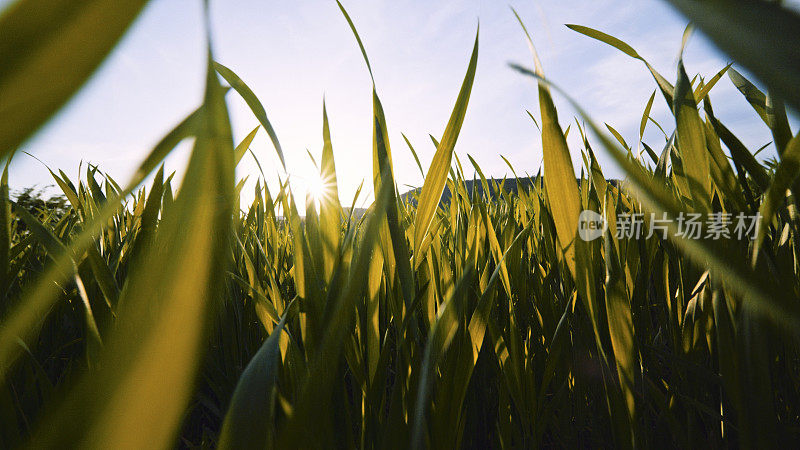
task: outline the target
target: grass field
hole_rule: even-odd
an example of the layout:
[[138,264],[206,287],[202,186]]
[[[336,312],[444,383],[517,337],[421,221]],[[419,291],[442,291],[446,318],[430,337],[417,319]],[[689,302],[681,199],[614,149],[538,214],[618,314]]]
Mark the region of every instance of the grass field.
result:
[[[0,112],[19,121],[0,120],[0,152],[6,163],[0,190],[0,446],[127,448],[198,447],[247,448],[482,448],[699,446],[768,448],[800,441],[800,184],[800,138],[791,131],[785,108],[800,110],[800,17],[772,2],[670,0],[704,34],[758,79],[765,93],[730,66],[691,79],[680,60],[674,75],[660,75],[626,43],[589,27],[570,25],[590,45],[610,45],[645,64],[658,91],[643,108],[639,142],[648,126],[663,129],[664,141],[630,145],[612,129],[601,128],[588,114],[573,122],[560,122],[551,96],[567,96],[546,78],[531,42],[532,62],[510,67],[538,87],[539,111],[532,116],[542,136],[543,175],[514,193],[492,187],[475,161],[461,161],[454,151],[469,102],[479,54],[479,33],[446,129],[435,143],[436,151],[414,203],[401,201],[395,184],[387,125],[377,90],[373,88],[373,203],[363,217],[351,217],[355,199],[338,198],[334,147],[323,108],[320,186],[313,197],[295,198],[284,179],[273,193],[259,179],[252,204],[239,208],[243,183],[234,172],[259,130],[269,136],[283,162],[283,150],[260,101],[232,69],[215,63],[210,49],[204,102],[146,155],[132,180],[122,185],[93,165],[77,180],[54,168],[51,175],[69,203],[65,209],[21,207],[9,197],[8,164],[15,151],[80,87],[118,40],[146,2],[23,0],[0,15]],[[668,229],[669,238],[634,238],[620,233],[620,214],[641,214],[648,229],[652,214],[673,220],[690,214],[758,216],[752,239],[686,238]],[[733,82],[771,132],[778,159],[763,161],[715,116],[712,106],[715,83]],[[234,144],[224,96],[244,97],[260,124],[246,139]],[[77,37],[92,30],[98,34],[88,56],[57,81],[46,75],[82,42]],[[164,172],[162,161],[182,140],[194,143],[183,180]],[[600,238],[586,242],[578,237],[580,213],[588,209],[601,215],[608,225]],[[625,176],[621,183],[605,179],[596,155],[601,152],[616,162]],[[647,119],[654,100],[668,103],[675,120],[657,125]],[[481,189],[466,190],[465,174],[475,169]],[[569,149],[565,133],[580,133],[582,146]],[[371,71],[356,25],[342,8]],[[99,33],[90,24],[103,17],[113,17]],[[26,45],[6,46],[14,32]],[[570,155],[581,154],[584,167],[574,167]],[[520,18],[521,38],[531,40]],[[395,153],[412,146],[395,142]],[[446,185],[450,201],[439,203]]]

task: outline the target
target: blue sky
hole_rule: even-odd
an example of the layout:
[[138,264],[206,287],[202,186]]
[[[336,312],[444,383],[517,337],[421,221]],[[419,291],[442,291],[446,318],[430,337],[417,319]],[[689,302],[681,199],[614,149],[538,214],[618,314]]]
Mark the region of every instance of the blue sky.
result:
[[[524,37],[507,3],[488,0],[444,1],[400,0],[343,0],[363,39],[373,67],[377,87],[386,112],[398,185],[421,185],[421,176],[400,134],[408,135],[426,169],[435,150],[427,135],[441,136],[465,73],[477,25],[480,18],[480,56],[469,109],[455,150],[465,165],[469,153],[489,176],[511,175],[500,154],[509,158],[518,173],[536,174],[541,164],[541,140],[525,109],[539,116],[535,84],[507,67],[508,61],[532,65]],[[362,179],[369,191],[371,169],[371,83],[356,43],[334,0],[262,1],[211,0],[215,57],[242,77],[259,96],[283,146],[296,194],[302,195],[314,169],[305,149],[319,157],[322,145],[321,130],[322,100],[326,98],[342,202],[348,204]],[[23,147],[49,165],[76,177],[79,161],[90,161],[123,183],[156,141],[201,102],[204,77],[204,44],[200,0],[154,0],[95,76],[61,113]],[[686,21],[661,0],[617,0],[511,1],[532,33],[547,76],[576,98],[596,120],[610,123],[635,145],[642,111],[655,85],[643,65],[611,47],[566,29],[565,23],[581,24],[605,31],[629,43],[667,78],[674,81],[677,55]],[[767,129],[725,76],[710,94],[717,114],[753,151],[770,140]],[[710,77],[728,62],[700,33],[695,33],[683,57],[689,73]],[[26,155],[18,155],[12,165],[11,188],[53,184],[44,166]],[[261,160],[270,185],[275,187],[278,173],[285,178],[266,134],[262,129],[251,147]],[[228,99],[236,142],[258,124],[243,101],[232,92]],[[663,99],[658,93],[651,115],[671,131],[670,117]],[[190,147],[184,144],[167,160],[167,168],[181,173]],[[238,168],[239,177],[250,175],[249,193],[258,172],[249,155]],[[665,140],[652,125],[644,139],[659,149]],[[568,124],[575,114],[557,97],[562,127]],[[600,150],[599,156],[608,176],[620,176]],[[571,141],[575,166],[580,167],[579,147]]]

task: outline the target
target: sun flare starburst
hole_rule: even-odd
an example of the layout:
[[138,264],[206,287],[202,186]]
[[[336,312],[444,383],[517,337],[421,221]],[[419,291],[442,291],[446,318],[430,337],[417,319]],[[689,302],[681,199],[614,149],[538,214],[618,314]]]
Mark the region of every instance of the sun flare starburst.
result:
[[332,197],[332,191],[335,185],[322,174],[315,174],[307,180],[307,194],[312,201],[315,208],[319,210],[321,204]]

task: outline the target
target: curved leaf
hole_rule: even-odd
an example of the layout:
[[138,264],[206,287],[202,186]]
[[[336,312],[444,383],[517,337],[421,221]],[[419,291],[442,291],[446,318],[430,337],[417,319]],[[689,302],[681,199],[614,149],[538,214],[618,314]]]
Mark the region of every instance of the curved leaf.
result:
[[26,0],[13,2],[0,16],[0,117],[13,118],[0,121],[0,158],[4,157],[28,138],[71,98],[85,83],[111,51],[146,4],[147,0],[118,1],[114,0]]
[[429,228],[443,192],[451,162],[454,148],[465,116],[477,66],[479,35],[478,30],[468,68],[460,91],[446,128],[427,173],[420,195],[414,227],[414,250],[415,266],[420,265],[425,251],[422,247],[422,243]]
[[267,116],[265,109],[260,101],[249,87],[243,80],[230,69],[218,62],[214,62],[214,67],[219,74],[236,90],[245,101],[257,119],[268,134],[280,159],[282,166],[286,168],[285,160],[280,143],[274,130]]
[[280,357],[280,337],[295,298],[289,305],[277,325],[250,361],[240,377],[232,396],[220,433],[219,449],[237,449],[241,448],[262,449],[274,448],[273,439],[273,427],[275,388],[278,374]]

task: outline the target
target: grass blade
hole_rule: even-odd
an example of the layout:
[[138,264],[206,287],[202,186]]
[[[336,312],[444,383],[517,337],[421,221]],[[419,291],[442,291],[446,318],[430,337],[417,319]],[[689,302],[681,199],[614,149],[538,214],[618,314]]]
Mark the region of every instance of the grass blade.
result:
[[14,120],[5,120],[0,123],[0,159],[6,156],[34,133],[80,89],[116,45],[127,29],[148,2],[144,0],[120,2],[112,0],[92,0],[80,2],[69,0],[26,0],[11,3],[0,15],[0,117],[14,117]]
[[443,192],[451,162],[454,148],[465,116],[477,66],[479,30],[476,37],[468,68],[460,91],[446,128],[427,173],[420,195],[414,227],[414,247],[415,268],[420,264],[425,251],[422,247],[422,243],[429,228]]
[[216,70],[245,101],[259,122],[268,134],[278,155],[284,170],[286,166],[282,149],[277,136],[267,116],[265,109],[260,101],[246,83],[230,69],[220,63],[214,62],[214,66]]

